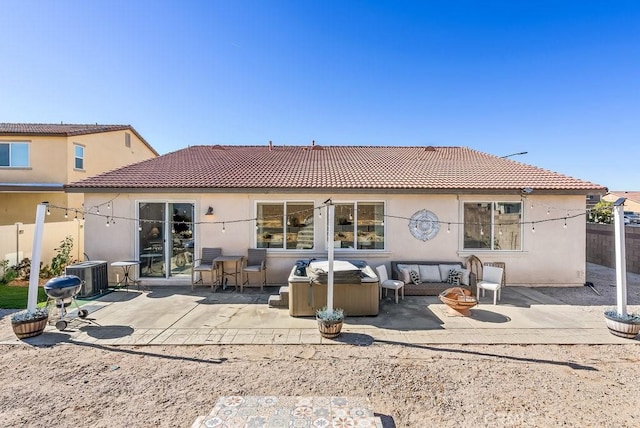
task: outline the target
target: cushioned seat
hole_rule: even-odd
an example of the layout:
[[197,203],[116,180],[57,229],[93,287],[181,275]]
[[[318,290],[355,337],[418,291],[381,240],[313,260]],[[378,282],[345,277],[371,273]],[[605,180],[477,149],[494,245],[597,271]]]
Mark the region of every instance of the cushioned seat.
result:
[[386,295],[387,289],[393,289],[395,293],[395,303],[398,304],[398,293],[400,290],[403,301],[404,299],[404,289],[405,283],[400,280],[393,280],[388,278],[387,270],[385,264],[380,266],[376,267],[376,272],[377,270],[380,286],[380,300],[382,297],[382,289],[385,289],[385,297]]

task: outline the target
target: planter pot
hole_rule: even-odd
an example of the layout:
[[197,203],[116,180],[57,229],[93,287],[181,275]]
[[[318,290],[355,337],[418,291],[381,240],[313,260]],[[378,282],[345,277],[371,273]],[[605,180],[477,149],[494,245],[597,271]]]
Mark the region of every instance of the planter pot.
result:
[[28,320],[24,321],[11,321],[12,327],[14,332],[19,339],[23,339],[40,335],[44,330],[47,324],[48,320],[48,316]]
[[633,339],[640,333],[640,320],[636,319],[622,319],[614,312],[605,312],[605,316],[606,324],[610,332],[615,335],[621,337]]
[[318,318],[317,317],[318,328],[321,335],[323,337],[332,339],[338,337],[340,334],[343,323],[343,320],[334,321],[330,321]]

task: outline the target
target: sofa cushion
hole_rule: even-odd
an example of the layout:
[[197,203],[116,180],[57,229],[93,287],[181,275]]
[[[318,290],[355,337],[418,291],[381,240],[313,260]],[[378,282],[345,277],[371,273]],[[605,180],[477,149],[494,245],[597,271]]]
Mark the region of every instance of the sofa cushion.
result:
[[468,269],[458,269],[461,273],[460,284],[462,285],[469,286],[470,284],[470,270]]
[[422,283],[419,275],[417,271],[412,270],[411,272],[410,270],[410,278],[412,283],[416,285],[418,285]]
[[[461,266],[458,264],[439,264],[438,266],[439,268],[440,282],[447,282],[449,273],[450,269],[461,270]],[[439,281],[435,281],[433,282],[437,282]]]
[[434,283],[441,282],[446,282],[446,275],[444,281],[441,278],[440,272],[438,266],[439,265],[419,265],[419,270],[420,278],[422,282]]
[[400,279],[402,281],[406,284],[408,284],[412,282],[409,269],[405,267],[406,268],[401,268],[400,271],[401,274]]

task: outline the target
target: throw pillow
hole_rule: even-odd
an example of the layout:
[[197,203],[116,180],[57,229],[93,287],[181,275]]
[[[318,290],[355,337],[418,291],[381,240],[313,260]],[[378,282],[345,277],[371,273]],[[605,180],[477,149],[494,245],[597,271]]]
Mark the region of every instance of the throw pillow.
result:
[[401,268],[403,269],[400,269],[401,275],[401,280],[406,284],[412,282],[409,269],[405,268]]
[[460,285],[461,283],[462,272],[454,269],[451,269],[448,274],[447,282],[453,285]]
[[461,275],[460,284],[462,285],[469,286],[470,284],[470,270],[468,269],[457,269],[463,274]]
[[451,269],[461,270],[461,265],[457,264],[439,264],[439,268],[440,280],[442,282],[447,282],[448,280],[448,274]]
[[421,283],[420,277],[417,271],[411,271],[410,274],[411,282],[416,285],[422,284]]

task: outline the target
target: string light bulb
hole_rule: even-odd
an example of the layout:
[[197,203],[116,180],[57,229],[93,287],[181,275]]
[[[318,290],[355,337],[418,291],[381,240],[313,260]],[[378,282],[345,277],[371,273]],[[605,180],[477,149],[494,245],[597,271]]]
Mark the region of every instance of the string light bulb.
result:
[[450,233],[450,223],[447,223],[447,233]]
[[108,216],[106,219],[106,227],[109,227],[110,225],[110,221]]
[[99,214],[100,214],[100,210],[98,205],[96,208],[96,213]]
[[67,219],[68,217],[68,210],[65,210],[64,218]]
[[51,213],[49,207],[47,207],[46,215],[50,215]]
[[225,224],[223,221],[222,226],[222,233],[225,233],[226,231]]
[[565,216],[564,221],[564,223],[563,228],[566,229],[567,227],[567,219]]
[[536,223],[532,222],[532,233],[535,233],[535,224]]

